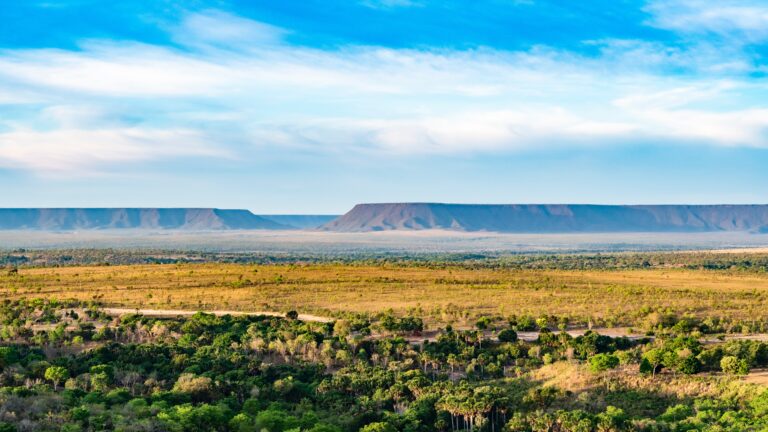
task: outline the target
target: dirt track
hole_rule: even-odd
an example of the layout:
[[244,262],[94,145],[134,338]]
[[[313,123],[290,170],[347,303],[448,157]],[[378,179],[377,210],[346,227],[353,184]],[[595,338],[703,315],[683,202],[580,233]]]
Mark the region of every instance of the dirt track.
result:
[[[110,315],[116,316],[135,313],[147,316],[158,317],[166,317],[189,316],[196,314],[198,312],[203,312],[220,316],[228,315],[237,316],[266,316],[285,317],[284,313],[269,311],[243,312],[239,311],[218,310],[208,311],[180,310],[154,309],[142,309],[120,308],[104,308],[103,311]],[[320,322],[326,323],[334,321],[333,319],[314,315],[304,314],[299,314],[298,319],[303,321]]]
[[[110,315],[117,316],[128,314],[139,314],[154,317],[169,317],[190,316],[200,311],[190,310],[149,309],[115,308],[103,308],[104,312]],[[285,317],[285,313],[270,311],[258,311],[250,312],[223,310],[203,311],[204,312],[220,316],[228,315],[239,316],[266,316]],[[594,328],[593,331],[605,336],[616,337],[626,336],[630,339],[640,339],[647,336],[637,333],[631,333],[628,328],[619,327],[615,328]],[[750,335],[726,335],[724,340],[741,340],[768,341],[768,334],[754,334]],[[426,331],[419,335],[404,337],[408,340],[414,342],[433,341],[437,340],[437,333],[433,331]],[[329,323],[335,319],[309,314],[299,314],[298,319],[302,321]],[[535,341],[540,333],[536,331],[522,331],[518,333],[519,339],[528,342]],[[581,336],[586,333],[588,329],[571,329],[566,332],[573,337]],[[702,342],[712,344],[723,342],[715,338],[710,338]],[[494,338],[491,332],[486,332],[488,338]]]

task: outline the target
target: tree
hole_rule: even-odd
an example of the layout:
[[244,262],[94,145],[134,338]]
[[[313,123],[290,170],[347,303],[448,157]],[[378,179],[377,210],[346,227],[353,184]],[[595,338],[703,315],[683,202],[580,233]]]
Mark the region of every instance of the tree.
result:
[[298,419],[289,415],[284,411],[276,409],[271,409],[261,412],[257,415],[255,421],[257,426],[257,430],[280,431],[296,428],[300,426]]
[[238,432],[258,432],[254,420],[248,415],[243,413],[239,413],[232,418],[229,422],[229,427],[231,431]]
[[171,430],[196,431],[213,431],[222,430],[227,424],[227,408],[220,406],[213,406],[206,403],[196,407],[188,404],[174,406],[170,410],[158,413],[158,418],[162,421],[169,424]]
[[639,372],[644,375],[653,374],[655,373],[655,370],[653,366],[650,362],[646,357],[643,357],[640,363],[639,368]]
[[651,373],[654,377],[664,360],[664,351],[655,348],[648,351],[644,354],[643,358],[651,367]]
[[498,338],[500,342],[513,342],[517,341],[518,337],[517,333],[512,329],[505,329],[501,331],[500,331],[498,335]]
[[338,427],[324,423],[319,423],[317,424],[316,424],[311,428],[306,431],[308,432],[341,432],[341,431]]
[[547,386],[543,387],[539,387],[530,389],[523,399],[523,401],[539,409],[547,409],[562,393],[559,389],[553,386]]
[[343,338],[351,334],[351,326],[348,320],[337,320],[334,324],[333,331],[334,335],[338,336]]
[[724,356],[720,363],[721,369],[725,374],[732,375],[745,375],[749,373],[749,365],[745,359],[740,359],[734,356]]
[[66,380],[69,376],[68,370],[66,368],[58,366],[50,366],[45,371],[44,378],[52,382],[54,386],[54,390],[56,390],[60,382]]
[[18,362],[19,358],[18,352],[15,347],[0,347],[0,369],[5,367],[16,362]]
[[286,318],[290,320],[297,320],[299,315],[297,311],[293,310],[291,310],[286,313]]
[[622,409],[611,406],[607,406],[606,411],[597,415],[598,428],[597,430],[601,432],[616,431],[622,430],[626,422],[628,417]]
[[180,375],[173,387],[173,391],[180,393],[185,393],[191,395],[193,399],[201,401],[206,400],[209,398],[212,388],[212,381],[209,377],[197,376],[193,374],[186,373]]
[[375,422],[367,425],[360,429],[360,432],[396,432],[397,430],[395,427],[388,423],[384,422]]
[[616,368],[619,364],[619,358],[612,354],[598,354],[589,358],[589,367],[592,372],[597,373],[610,369]]

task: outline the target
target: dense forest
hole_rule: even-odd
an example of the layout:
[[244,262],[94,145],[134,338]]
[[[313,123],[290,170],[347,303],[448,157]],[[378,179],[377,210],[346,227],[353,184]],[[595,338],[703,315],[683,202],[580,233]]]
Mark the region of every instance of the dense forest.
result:
[[[421,316],[397,316],[385,311],[372,317],[352,314],[331,322],[298,321],[295,311],[281,317],[197,315],[186,317],[109,316],[95,303],[30,299],[2,302],[0,318],[0,431],[350,431],[728,431],[765,430],[768,426],[768,388],[744,381],[742,377],[768,365],[768,344],[754,340],[704,340],[700,324],[667,326],[662,323],[646,338],[609,337],[590,331],[575,337],[550,325],[549,321],[515,317],[481,319],[471,328],[457,329],[448,325],[427,334]],[[533,330],[538,334],[526,341],[518,335]]]

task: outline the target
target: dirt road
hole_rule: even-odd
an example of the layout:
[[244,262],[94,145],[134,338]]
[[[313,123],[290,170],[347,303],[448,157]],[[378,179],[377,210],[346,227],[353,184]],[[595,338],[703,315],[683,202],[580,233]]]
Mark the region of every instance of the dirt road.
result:
[[[221,310],[206,311],[186,310],[152,309],[130,308],[103,308],[104,312],[110,315],[116,316],[128,314],[138,314],[155,317],[167,317],[190,316],[200,312],[208,313],[218,316],[230,315],[235,316],[266,316],[285,317],[284,313],[269,311],[261,311],[249,312]],[[302,321],[319,322],[325,323],[335,321],[330,318],[307,314],[299,314],[298,319]]]

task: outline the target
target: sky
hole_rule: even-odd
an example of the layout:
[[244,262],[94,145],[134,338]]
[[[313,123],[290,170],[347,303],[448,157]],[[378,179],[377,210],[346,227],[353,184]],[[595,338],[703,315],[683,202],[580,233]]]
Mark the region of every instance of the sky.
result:
[[0,207],[199,207],[246,208],[258,213],[341,214],[360,202],[543,203],[661,204],[670,203],[768,203],[768,3],[764,0],[463,0],[270,0],[2,0],[0,12]]

